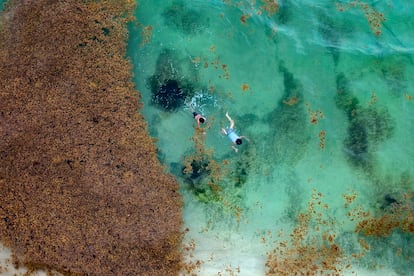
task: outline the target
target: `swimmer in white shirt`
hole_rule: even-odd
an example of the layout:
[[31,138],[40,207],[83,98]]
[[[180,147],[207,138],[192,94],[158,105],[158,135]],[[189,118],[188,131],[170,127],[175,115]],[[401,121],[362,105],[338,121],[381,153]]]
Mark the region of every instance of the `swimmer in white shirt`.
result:
[[234,122],[227,112],[226,111],[226,116],[230,123],[230,126],[224,129],[225,128],[222,128],[222,132],[232,141],[232,147],[233,149],[237,154],[238,150],[236,147],[236,145],[241,145],[242,143],[242,139],[246,139],[248,142],[249,140],[248,138],[244,136],[240,136],[235,132],[234,127]]

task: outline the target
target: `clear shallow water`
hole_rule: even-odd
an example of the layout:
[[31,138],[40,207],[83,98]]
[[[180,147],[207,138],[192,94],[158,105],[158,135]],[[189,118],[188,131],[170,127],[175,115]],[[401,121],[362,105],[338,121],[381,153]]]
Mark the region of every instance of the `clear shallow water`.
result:
[[[129,53],[134,65],[135,80],[145,102],[143,111],[149,123],[151,134],[158,139],[159,157],[166,166],[179,180],[184,198],[184,224],[188,229],[184,246],[189,265],[194,264],[196,275],[263,275],[270,270],[265,266],[269,253],[286,242],[288,249],[277,250],[279,265],[287,270],[297,254],[321,256],[316,262],[319,266],[326,257],[321,250],[324,243],[338,245],[342,253],[334,265],[345,268],[339,274],[378,275],[409,275],[414,268],[413,253],[413,235],[399,226],[387,235],[371,236],[356,232],[358,222],[364,219],[357,211],[362,210],[376,218],[391,213],[393,203],[413,205],[412,199],[404,200],[404,196],[413,193],[414,82],[411,78],[414,71],[414,40],[412,35],[414,6],[403,1],[373,1],[364,3],[355,1],[282,1],[276,14],[266,9],[262,1],[139,1],[135,22],[130,29]],[[152,102],[150,77],[157,85],[173,79],[189,94],[182,105],[171,111],[166,111]],[[234,118],[237,132],[250,138],[234,153],[228,140],[219,130],[227,125],[226,110]],[[191,114],[192,108],[206,116],[208,121],[203,132],[197,131]],[[294,229],[305,233],[298,250]],[[309,214],[310,219],[301,220],[300,214]],[[333,235],[333,239],[324,240],[324,234]],[[190,167],[189,174],[184,169],[185,164]]]

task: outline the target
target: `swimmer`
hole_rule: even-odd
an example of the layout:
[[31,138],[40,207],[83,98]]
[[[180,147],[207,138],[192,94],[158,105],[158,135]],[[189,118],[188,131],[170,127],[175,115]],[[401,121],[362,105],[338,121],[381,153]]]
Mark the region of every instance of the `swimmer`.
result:
[[195,120],[196,120],[198,127],[199,129],[200,127],[200,125],[204,123],[205,123],[206,119],[206,118],[196,112],[191,113],[193,114]]
[[246,139],[248,142],[249,140],[248,138],[244,136],[240,136],[235,132],[234,127],[234,122],[227,112],[226,111],[226,116],[230,123],[230,126],[227,128],[226,129],[222,128],[222,133],[226,135],[232,142],[232,145],[231,145],[233,149],[237,154],[238,150],[236,147],[236,145],[241,145],[242,143],[242,139]]

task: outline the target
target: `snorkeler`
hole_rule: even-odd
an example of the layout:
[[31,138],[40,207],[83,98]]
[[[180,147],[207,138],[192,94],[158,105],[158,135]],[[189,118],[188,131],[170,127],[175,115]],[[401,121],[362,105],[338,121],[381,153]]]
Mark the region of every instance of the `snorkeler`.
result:
[[226,116],[230,123],[230,126],[227,128],[226,129],[222,128],[222,132],[232,141],[232,147],[237,154],[238,150],[235,146],[236,145],[240,145],[242,144],[242,140],[243,138],[249,141],[249,139],[248,138],[244,136],[240,136],[235,132],[234,127],[234,122],[230,116],[229,117],[228,112],[226,112]]
[[206,119],[206,118],[196,112],[191,113],[193,114],[195,120],[196,120],[198,127],[199,129],[200,127],[200,125],[204,123],[205,123]]

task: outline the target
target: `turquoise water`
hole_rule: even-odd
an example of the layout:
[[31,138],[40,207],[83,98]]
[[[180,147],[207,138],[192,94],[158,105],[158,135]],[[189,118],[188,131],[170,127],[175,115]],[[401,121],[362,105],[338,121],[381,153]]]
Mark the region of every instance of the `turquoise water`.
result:
[[[177,176],[184,199],[184,222],[187,229],[183,248],[189,265],[193,264],[196,275],[263,275],[270,270],[266,265],[268,254],[285,242],[288,248],[277,252],[280,267],[289,271],[287,264],[300,253],[294,245],[294,229],[302,229],[306,235],[301,244],[308,247],[323,248],[323,234],[330,234],[343,253],[335,265],[343,268],[340,275],[410,275],[414,269],[414,234],[398,226],[387,235],[371,236],[356,231],[361,212],[369,212],[370,217],[393,215],[392,206],[406,206],[411,220],[413,202],[407,195],[413,194],[414,180],[414,99],[414,35],[414,2],[406,1],[280,1],[278,11],[274,13],[263,6],[266,1],[221,1],[217,0],[167,1],[139,1],[135,22],[130,27],[129,55],[133,62],[137,89],[142,92],[143,112],[159,148],[159,158],[170,172]],[[247,137],[236,153],[232,150],[230,140],[221,133],[221,128],[229,126],[225,112],[234,118],[236,133]],[[202,113],[207,119],[202,131],[197,131],[192,111]],[[312,214],[303,230],[299,214]],[[326,257],[318,250],[310,251],[312,255]],[[346,199],[354,197],[348,206]]]

